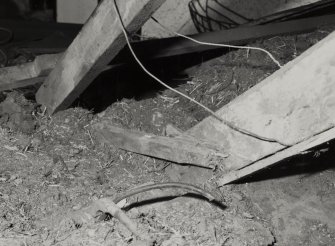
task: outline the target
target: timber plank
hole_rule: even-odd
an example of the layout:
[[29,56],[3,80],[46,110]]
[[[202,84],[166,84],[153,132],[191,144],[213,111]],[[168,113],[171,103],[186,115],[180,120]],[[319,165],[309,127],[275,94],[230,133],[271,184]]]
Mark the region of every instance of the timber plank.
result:
[[[49,114],[67,108],[99,74],[104,67],[111,61],[126,44],[118,17],[114,10],[114,1],[105,0],[102,1],[83,28],[69,47],[62,58],[40,88],[36,95],[37,102],[45,106]],[[166,0],[129,0],[127,1],[117,1],[119,10],[126,28],[128,32],[132,33],[138,30],[147,20]]]
[[[279,140],[290,145],[294,145],[304,141],[326,130],[335,125],[335,77],[335,55],[332,51],[335,46],[335,31],[327,37],[306,51],[297,58],[225,106],[217,111],[218,115],[240,127],[256,134],[269,138]],[[226,172],[237,170],[286,148],[284,145],[259,140],[233,130],[211,116],[200,123],[185,133],[199,139],[206,139],[216,143],[224,149],[229,155],[225,161],[224,168]]]
[[159,136],[138,131],[132,130],[128,130],[111,125],[112,124],[108,121],[98,123],[93,126],[93,130],[94,134],[100,143],[104,143],[115,146],[118,148],[137,153],[162,159],[169,160],[173,162],[184,164],[190,164],[208,168],[213,167],[224,160],[227,156],[223,151],[223,150],[209,143],[199,141],[192,138],[184,137],[183,138],[173,137]]
[[296,155],[298,155],[314,147],[318,146],[334,139],[335,139],[335,128],[333,128],[314,136],[307,140],[297,144],[291,147],[278,152],[273,155],[266,158],[258,161],[240,170],[233,171],[228,173],[218,180],[218,186],[222,186],[233,182],[246,177],[250,175],[260,171],[263,169],[268,168],[276,164],[281,161]]

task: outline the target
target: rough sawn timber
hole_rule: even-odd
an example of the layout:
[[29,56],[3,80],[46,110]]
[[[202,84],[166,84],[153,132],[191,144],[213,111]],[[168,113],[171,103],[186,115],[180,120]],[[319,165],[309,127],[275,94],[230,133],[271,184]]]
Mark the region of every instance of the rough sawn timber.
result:
[[[334,51],[335,45],[335,31],[327,37],[306,51],[294,60],[225,106],[217,111],[218,115],[229,121],[233,122],[237,126],[262,136],[279,140],[293,146],[333,127],[335,122],[335,55]],[[200,123],[186,132],[185,136],[190,135],[197,138],[211,141],[224,149],[229,155],[225,161],[223,168],[226,172],[239,170],[261,159],[272,155],[286,147],[279,144],[263,141],[238,133],[212,117],[208,117]]]
[[298,155],[305,152],[312,148],[323,144],[334,139],[335,139],[335,128],[333,128],[314,136],[309,139],[297,144],[293,146],[278,152],[266,158],[260,160],[240,170],[232,171],[222,177],[218,182],[219,186],[225,185],[240,179],[257,172],[263,169],[268,168],[277,163],[293,156]]
[[159,136],[138,131],[124,129],[111,125],[110,121],[103,121],[94,125],[93,128],[94,134],[99,143],[110,145],[113,145],[118,148],[137,153],[158,158],[163,159],[182,164],[190,164],[208,168],[213,167],[212,164],[216,164],[224,161],[227,156],[222,150],[208,143],[186,137],[181,138],[173,137]]
[[[83,28],[66,51],[64,55],[41,87],[36,95],[37,102],[45,106],[49,115],[59,110],[67,108],[99,74],[104,67],[113,59],[126,44],[118,17],[114,10],[114,0],[104,0],[97,8]],[[132,33],[138,30],[165,1],[166,0],[120,0],[116,1],[125,26],[128,32]]]

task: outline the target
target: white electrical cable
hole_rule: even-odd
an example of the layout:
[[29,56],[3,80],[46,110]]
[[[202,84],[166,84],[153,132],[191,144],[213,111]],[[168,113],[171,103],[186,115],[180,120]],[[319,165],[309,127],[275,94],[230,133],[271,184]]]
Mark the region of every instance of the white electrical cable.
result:
[[196,43],[203,45],[219,47],[234,48],[239,49],[256,50],[261,51],[267,54],[276,65],[281,68],[282,66],[279,62],[279,61],[275,59],[273,55],[268,51],[262,48],[257,47],[245,46],[241,46],[225,44],[213,43],[200,41],[185,35],[181,34],[170,29],[163,25],[157,20],[155,18],[151,17],[152,21],[153,20],[164,29],[169,32],[174,34],[178,36],[189,40]]
[[133,49],[131,44],[126,30],[123,23],[122,18],[119,12],[117,7],[116,0],[114,0],[114,10],[119,19],[122,31],[125,37],[128,47],[134,58],[139,65],[148,75],[154,79],[159,83],[165,87],[187,99],[191,101],[201,107],[212,115],[221,122],[222,122],[226,125],[232,129],[245,135],[247,135],[263,141],[272,142],[278,143],[284,146],[290,146],[286,144],[279,141],[275,139],[264,137],[244,129],[242,129],[236,126],[232,123],[224,119],[218,115],[213,111],[204,105],[192,98],[173,88],[162,81],[157,77],[150,72],[146,68],[139,59]]
[[201,107],[210,113],[214,116],[221,121],[225,121],[213,111],[207,107],[200,103],[194,99],[173,88],[162,81],[157,77],[154,75],[149,71],[146,68],[139,59],[133,49],[128,36],[127,32],[124,27],[122,19],[118,10],[117,9],[115,0],[114,1],[114,8],[116,12],[116,13],[119,17],[124,35],[129,48],[134,58],[140,66],[147,74],[158,82],[165,87],[182,96],[183,97],[184,97]]

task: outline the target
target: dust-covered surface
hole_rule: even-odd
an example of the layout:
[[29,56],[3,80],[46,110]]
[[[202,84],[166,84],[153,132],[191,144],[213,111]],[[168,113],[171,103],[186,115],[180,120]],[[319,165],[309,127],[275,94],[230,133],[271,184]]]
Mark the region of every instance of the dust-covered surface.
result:
[[[215,171],[207,171],[203,177],[203,169],[194,168],[190,172],[182,173],[184,169],[174,169],[175,164],[165,161],[120,150],[115,146],[100,146],[90,126],[98,121],[107,120],[116,125],[161,135],[165,134],[166,125],[171,124],[182,131],[189,129],[208,116],[207,112],[170,91],[161,89],[142,99],[123,99],[114,103],[101,113],[95,114],[88,110],[80,108],[72,108],[48,117],[43,115],[31,98],[31,90],[22,90],[1,94],[0,116],[0,245],[149,245],[138,241],[118,220],[95,221],[79,226],[69,219],[74,212],[83,208],[102,197],[113,197],[133,187],[172,180],[199,184],[218,198],[222,206],[191,196],[175,197],[172,189],[147,192],[129,200],[127,214],[140,225],[141,229],[153,237],[155,245],[332,245],[335,241],[335,177],[333,151],[333,143],[315,154],[311,153],[303,158],[295,158],[281,166],[255,176],[238,184],[219,188],[216,184]],[[190,78],[176,88],[189,95],[215,111],[275,71],[276,67],[266,55],[255,51],[238,50],[229,52],[217,58],[188,70]],[[253,44],[270,50],[283,64],[293,59],[335,28],[323,28],[313,33],[286,37],[277,37]]]

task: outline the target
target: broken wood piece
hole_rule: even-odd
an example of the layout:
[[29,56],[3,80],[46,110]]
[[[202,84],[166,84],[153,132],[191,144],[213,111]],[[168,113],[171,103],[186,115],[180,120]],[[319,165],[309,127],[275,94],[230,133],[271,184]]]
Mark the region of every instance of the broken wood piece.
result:
[[[82,225],[90,222],[94,220],[97,216],[100,211],[105,214],[107,213],[111,215],[117,219],[128,228],[131,232],[142,240],[151,241],[150,236],[146,233],[140,232],[137,223],[131,220],[122,210],[117,204],[118,204],[122,201],[131,197],[148,191],[160,189],[182,189],[199,195],[205,198],[210,202],[217,202],[217,206],[220,199],[216,199],[214,195],[207,191],[199,187],[190,184],[182,183],[167,182],[165,183],[157,183],[146,185],[139,186],[128,191],[113,199],[111,198],[102,198],[94,202],[89,206],[74,212],[69,215],[70,219],[77,225]],[[225,205],[220,204],[221,208]],[[179,193],[175,196],[181,196]]]
[[10,90],[35,84],[42,82],[45,78],[52,70],[57,62],[61,54],[53,54],[51,55],[41,55],[36,57],[34,61],[20,65],[8,67],[0,68],[0,91]]
[[137,237],[143,240],[150,240],[150,236],[143,232],[144,231],[139,231],[137,223],[133,221],[115,204],[111,198],[103,198],[93,202],[91,205],[83,209],[76,211],[69,216],[76,225],[82,225],[91,221],[97,216],[98,212],[108,213],[118,220],[124,225],[125,225],[127,229]]
[[266,168],[268,168],[276,164],[281,161],[299,154],[303,153],[303,152],[332,140],[335,139],[335,128],[333,128],[314,136],[309,139],[291,147],[278,152],[273,155],[266,158],[258,161],[250,165],[239,170],[234,171],[230,172],[225,175],[218,181],[218,185],[221,186],[225,185],[246,177],[250,175],[260,171]]
[[124,26],[129,33],[134,33],[141,27],[161,5],[166,0],[139,0],[117,1],[104,0],[100,4],[90,18],[81,31],[66,51],[54,69],[40,88],[36,95],[37,102],[45,106],[49,115],[59,110],[67,108],[87,87],[99,74],[104,67],[113,59],[126,44],[122,29],[122,24],[120,23],[118,15],[114,12],[114,4],[117,3],[120,14],[122,17]]
[[100,143],[111,144],[118,148],[144,155],[150,156],[182,164],[190,164],[208,168],[214,167],[219,164],[222,163],[227,156],[222,149],[208,143],[188,138],[175,138],[155,135],[133,130],[128,130],[113,126],[108,121],[100,123],[94,125],[93,128],[95,135]]

